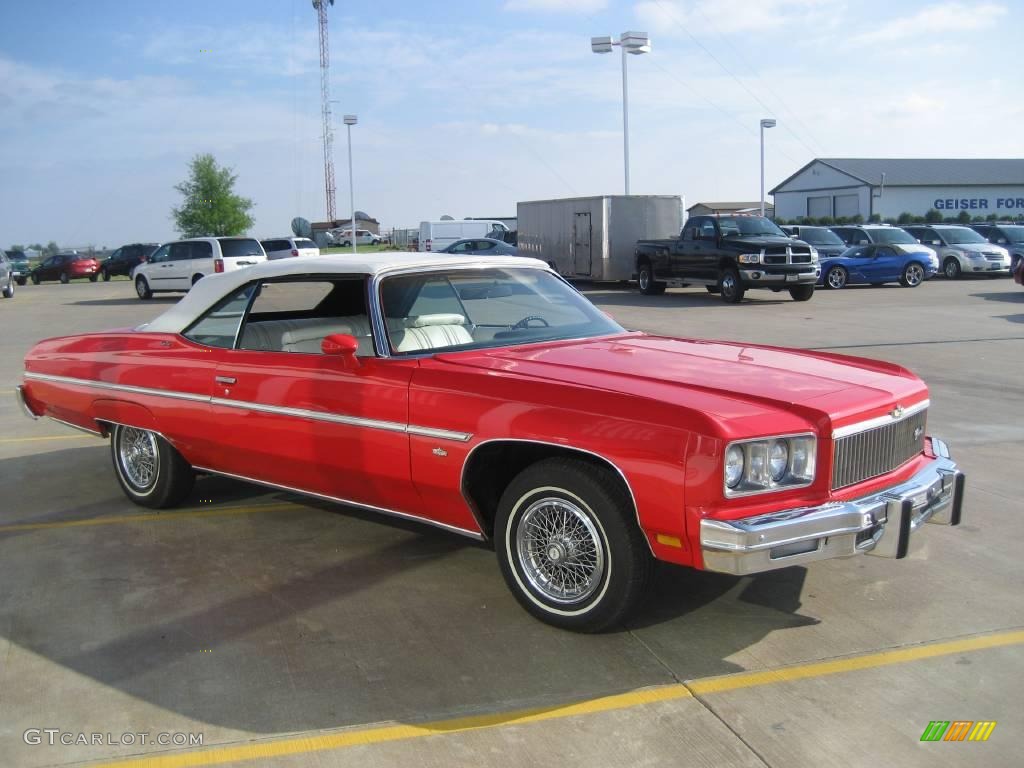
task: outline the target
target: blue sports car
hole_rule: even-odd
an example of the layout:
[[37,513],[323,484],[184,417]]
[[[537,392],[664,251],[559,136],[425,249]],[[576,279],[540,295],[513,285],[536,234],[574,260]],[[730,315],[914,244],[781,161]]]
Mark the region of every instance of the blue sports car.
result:
[[851,284],[867,284],[878,285],[898,281],[903,287],[916,287],[936,274],[939,268],[938,259],[933,252],[900,252],[890,245],[879,243],[851,247],[839,255],[821,259],[819,284],[830,289],[839,289]]

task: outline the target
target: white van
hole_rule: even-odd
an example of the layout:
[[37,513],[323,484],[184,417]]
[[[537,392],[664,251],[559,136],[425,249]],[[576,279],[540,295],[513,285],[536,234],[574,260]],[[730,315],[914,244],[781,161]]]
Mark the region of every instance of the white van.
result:
[[418,250],[438,252],[460,239],[492,237],[502,241],[504,233],[509,232],[508,227],[499,221],[491,220],[443,220],[441,221],[424,221],[420,222],[419,245]]
[[209,237],[184,240],[164,244],[154,251],[148,258],[133,269],[132,277],[138,297],[142,299],[150,299],[155,292],[187,291],[200,279],[209,274],[232,271],[268,260],[266,254],[258,239],[244,237]]

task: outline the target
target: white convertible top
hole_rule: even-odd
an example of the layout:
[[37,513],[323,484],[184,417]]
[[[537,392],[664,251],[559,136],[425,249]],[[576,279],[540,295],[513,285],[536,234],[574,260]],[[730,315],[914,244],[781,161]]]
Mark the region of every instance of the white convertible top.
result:
[[458,256],[426,252],[411,252],[393,251],[368,254],[289,258],[263,262],[250,267],[208,276],[196,283],[181,301],[149,323],[137,328],[149,332],[180,333],[218,301],[240,287],[256,279],[306,275],[373,275],[409,269],[439,267],[509,267],[550,269],[548,265],[537,259],[515,256]]

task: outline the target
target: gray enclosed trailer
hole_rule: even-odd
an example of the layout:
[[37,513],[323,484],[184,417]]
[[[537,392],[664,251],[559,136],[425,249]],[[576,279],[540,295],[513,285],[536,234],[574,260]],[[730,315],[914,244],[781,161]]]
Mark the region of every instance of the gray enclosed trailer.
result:
[[533,257],[551,263],[562,276],[603,281],[631,280],[636,277],[635,252],[637,240],[678,237],[682,224],[682,202],[679,196],[663,196],[619,195],[518,202],[518,251],[520,255]]

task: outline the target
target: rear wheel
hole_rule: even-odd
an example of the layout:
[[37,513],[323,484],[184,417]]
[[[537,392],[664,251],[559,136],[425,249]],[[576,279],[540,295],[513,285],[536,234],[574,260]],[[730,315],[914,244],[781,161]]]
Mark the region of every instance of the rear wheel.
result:
[[97,282],[98,278],[98,274],[93,274],[89,276],[89,281],[92,282]]
[[793,300],[800,302],[811,300],[815,290],[815,285],[802,285],[789,289],[789,292]]
[[7,285],[2,291],[3,298],[13,298],[14,294],[14,281],[10,279]]
[[510,484],[501,497],[495,523],[496,552],[503,576],[518,602],[537,619],[560,628],[584,632],[599,632],[621,622],[640,599],[652,564],[644,537],[637,524],[629,495],[611,473],[578,459],[552,458],[537,463],[522,471]]
[[116,424],[111,437],[111,452],[116,474],[122,489],[131,501],[141,506],[152,508],[165,508],[177,505],[188,495],[194,484],[194,471],[179,453],[161,436],[151,431]]
[[924,270],[921,264],[917,262],[911,262],[905,266],[901,275],[900,282],[902,286],[911,288],[919,286],[924,280]]
[[24,277],[20,277],[15,279],[18,286],[25,286],[28,279]]
[[741,283],[738,271],[733,267],[726,267],[720,274],[718,289],[723,300],[727,303],[740,303],[743,299],[745,294],[745,290]]
[[205,276],[201,274],[196,274],[192,276],[191,283],[193,286],[200,280]]
[[659,295],[664,293],[666,289],[666,283],[655,281],[653,268],[647,261],[640,264],[639,273],[639,287],[642,294],[647,295]]
[[833,266],[827,271],[824,283],[825,287],[831,289],[840,289],[846,286],[848,279],[848,272],[843,266]]
[[31,275],[31,279],[34,285],[39,285],[41,281],[39,275],[34,273]]
[[104,282],[106,282],[110,281],[111,277],[111,276],[109,272],[105,267],[102,271],[102,278]]
[[59,279],[60,283],[65,284],[69,283],[69,276],[67,272],[60,272]]
[[943,265],[943,270],[944,274],[947,279],[956,279],[961,276],[962,270],[959,261],[954,257],[948,257]]
[[152,292],[145,277],[143,276],[138,276],[135,281],[135,286],[138,297],[143,300],[151,299],[152,295]]

